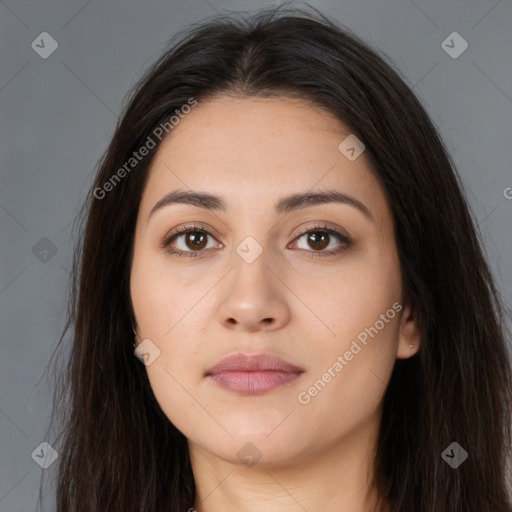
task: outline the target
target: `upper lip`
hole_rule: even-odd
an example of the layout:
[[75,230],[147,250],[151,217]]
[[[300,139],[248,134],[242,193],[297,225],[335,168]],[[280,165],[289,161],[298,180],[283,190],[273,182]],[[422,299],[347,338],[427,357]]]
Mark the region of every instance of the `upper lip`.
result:
[[245,372],[258,371],[279,371],[291,373],[303,373],[302,369],[276,356],[267,353],[257,354],[250,354],[236,353],[223,358],[207,371],[206,375],[213,375],[229,371],[241,371]]

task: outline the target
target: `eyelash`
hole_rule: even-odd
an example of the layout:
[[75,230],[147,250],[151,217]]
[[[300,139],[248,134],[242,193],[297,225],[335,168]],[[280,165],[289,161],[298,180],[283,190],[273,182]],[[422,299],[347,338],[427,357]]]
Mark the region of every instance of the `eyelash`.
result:
[[[333,236],[339,239],[344,246],[335,250],[325,251],[305,251],[310,254],[307,256],[313,258],[334,256],[342,253],[348,249],[352,243],[350,238],[334,229],[330,228],[324,224],[317,224],[300,233],[294,240],[297,240],[308,234],[320,232]],[[196,232],[205,234],[214,237],[208,230],[201,226],[193,224],[191,225],[186,225],[176,229],[174,232],[164,238],[160,244],[160,248],[167,250],[168,253],[181,257],[193,258],[202,257],[200,254],[206,252],[205,250],[195,251],[185,251],[179,250],[177,251],[169,249],[170,244],[176,239],[188,233]]]

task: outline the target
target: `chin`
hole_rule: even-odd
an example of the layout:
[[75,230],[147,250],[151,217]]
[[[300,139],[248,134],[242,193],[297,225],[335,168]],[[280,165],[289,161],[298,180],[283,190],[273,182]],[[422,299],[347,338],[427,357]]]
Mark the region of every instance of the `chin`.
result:
[[[256,428],[252,425],[247,424],[247,428],[229,429],[234,438],[227,439],[227,435],[220,434],[215,437],[209,437],[205,440],[197,439],[197,443],[214,456],[230,463],[252,467],[257,464],[258,468],[283,466],[300,461],[301,457],[305,455],[304,447],[296,441],[303,438],[300,432],[293,432],[284,429],[280,432],[275,431],[270,434],[271,430]],[[204,431],[200,433],[204,435]]]

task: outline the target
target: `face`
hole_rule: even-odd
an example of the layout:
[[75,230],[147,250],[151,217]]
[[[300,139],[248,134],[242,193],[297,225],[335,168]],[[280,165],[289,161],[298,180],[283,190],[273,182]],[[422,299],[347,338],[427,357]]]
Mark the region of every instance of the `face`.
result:
[[[338,148],[351,132],[324,111],[297,99],[236,99],[223,97],[198,104],[165,138],[151,167],[138,212],[130,286],[138,336],[150,356],[146,368],[154,395],[170,421],[188,438],[191,451],[239,463],[248,455],[261,464],[281,464],[302,460],[320,451],[352,442],[366,432],[374,431],[379,422],[382,399],[396,359],[413,356],[420,345],[414,320],[402,298],[401,277],[390,207],[363,151],[358,158],[351,139]],[[162,198],[176,192],[215,195],[207,201]],[[294,195],[330,193],[338,201],[292,200]],[[214,368],[224,357],[243,356]]]

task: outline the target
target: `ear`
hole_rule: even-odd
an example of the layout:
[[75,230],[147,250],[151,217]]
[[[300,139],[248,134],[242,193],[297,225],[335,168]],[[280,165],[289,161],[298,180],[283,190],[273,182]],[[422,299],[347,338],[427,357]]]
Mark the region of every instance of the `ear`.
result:
[[397,359],[407,359],[417,353],[420,347],[421,339],[420,330],[416,316],[409,306],[405,307],[405,308],[401,318],[399,331],[397,351]]

